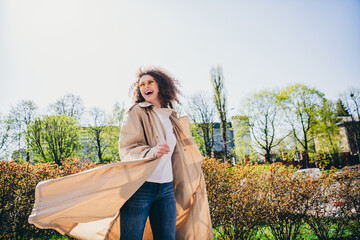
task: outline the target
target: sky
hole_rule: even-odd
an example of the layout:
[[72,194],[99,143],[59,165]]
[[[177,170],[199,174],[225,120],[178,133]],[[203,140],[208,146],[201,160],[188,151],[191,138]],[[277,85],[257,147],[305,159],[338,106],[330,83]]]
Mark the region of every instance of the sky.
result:
[[246,97],[260,90],[280,88],[299,82],[322,91],[328,99],[335,100],[349,87],[360,88],[360,0],[247,0],[199,0],[195,1],[187,0],[133,0],[129,1],[91,0],[0,0],[0,113],[6,113],[21,100],[33,100],[40,108],[44,108],[66,94],[71,93],[81,96],[86,108],[98,107],[110,112],[115,102],[124,102],[126,107],[131,104],[128,92],[129,87],[136,78],[136,73],[140,66],[161,66],[181,82],[184,97],[199,91],[211,93],[210,68],[222,65],[229,108],[237,108]]

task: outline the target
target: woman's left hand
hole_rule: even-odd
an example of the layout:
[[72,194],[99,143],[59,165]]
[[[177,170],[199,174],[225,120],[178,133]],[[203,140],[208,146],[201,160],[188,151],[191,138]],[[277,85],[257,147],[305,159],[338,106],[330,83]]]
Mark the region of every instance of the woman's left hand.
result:
[[158,143],[155,148],[155,156],[158,157],[163,157],[161,156],[165,155],[170,152],[170,148],[168,144],[164,143]]

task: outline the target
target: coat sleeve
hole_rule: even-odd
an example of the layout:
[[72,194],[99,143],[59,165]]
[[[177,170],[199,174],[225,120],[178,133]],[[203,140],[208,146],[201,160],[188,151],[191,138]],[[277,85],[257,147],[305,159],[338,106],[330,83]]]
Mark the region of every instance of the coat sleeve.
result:
[[155,158],[155,148],[148,145],[145,134],[144,129],[141,118],[140,110],[138,106],[132,108],[125,114],[120,133],[119,144],[119,153],[121,161],[126,161],[141,160],[145,158]]

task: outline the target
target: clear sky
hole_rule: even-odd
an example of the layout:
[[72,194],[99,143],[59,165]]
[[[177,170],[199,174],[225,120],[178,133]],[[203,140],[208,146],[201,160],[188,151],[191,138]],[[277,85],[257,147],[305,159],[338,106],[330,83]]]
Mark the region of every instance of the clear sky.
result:
[[128,89],[139,67],[151,65],[162,66],[182,82],[184,94],[190,94],[198,90],[211,92],[210,73],[211,66],[222,65],[230,108],[239,106],[242,99],[256,90],[285,86],[294,83],[302,83],[316,88],[325,93],[327,98],[336,100],[340,92],[351,86],[360,88],[360,1],[356,0],[243,0],[181,0],[131,0],[127,1],[61,0],[0,0],[0,113],[5,113],[21,99],[33,100],[39,107],[43,108],[65,94],[73,93],[81,97],[87,108],[95,106],[106,109],[109,113],[115,101],[125,102],[129,106]]

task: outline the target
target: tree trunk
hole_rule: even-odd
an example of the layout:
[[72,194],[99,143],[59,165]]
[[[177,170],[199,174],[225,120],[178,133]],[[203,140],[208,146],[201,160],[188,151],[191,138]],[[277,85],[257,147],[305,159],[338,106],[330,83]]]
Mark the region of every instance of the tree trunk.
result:
[[227,126],[226,120],[224,124],[224,121],[222,121],[222,134],[223,146],[224,162],[226,163],[228,161],[227,158],[227,138],[226,136]]
[[304,168],[308,168],[308,155],[307,151],[302,151],[300,155],[300,159],[302,160],[303,166]]

